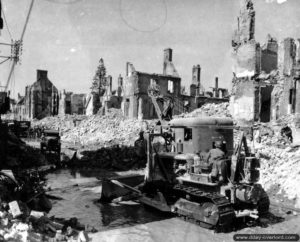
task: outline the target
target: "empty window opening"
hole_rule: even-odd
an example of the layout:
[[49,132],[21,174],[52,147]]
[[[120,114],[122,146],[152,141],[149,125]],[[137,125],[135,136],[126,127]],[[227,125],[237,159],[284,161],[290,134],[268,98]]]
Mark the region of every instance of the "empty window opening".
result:
[[185,128],[184,131],[184,141],[192,140],[192,128]]
[[174,85],[173,81],[168,80],[168,92],[170,93],[174,93],[174,86],[173,83]]

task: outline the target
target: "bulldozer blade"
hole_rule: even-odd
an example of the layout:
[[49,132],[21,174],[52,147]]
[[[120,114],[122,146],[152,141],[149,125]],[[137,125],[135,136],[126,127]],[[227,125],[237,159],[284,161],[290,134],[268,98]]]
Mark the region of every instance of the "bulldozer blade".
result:
[[135,188],[137,186],[141,184],[144,180],[144,175],[130,175],[126,176],[123,176],[115,177],[108,179],[104,179],[102,182],[102,189],[100,198],[100,202],[110,202],[114,199],[128,195],[132,193],[132,192],[136,193],[140,193],[140,191]]

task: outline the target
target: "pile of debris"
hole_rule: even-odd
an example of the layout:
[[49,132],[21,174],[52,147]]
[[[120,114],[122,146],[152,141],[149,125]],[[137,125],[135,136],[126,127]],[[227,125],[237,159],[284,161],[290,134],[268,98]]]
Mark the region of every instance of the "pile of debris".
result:
[[33,241],[89,241],[87,232],[96,232],[95,229],[87,229],[83,226],[79,224],[76,218],[72,218],[68,220],[59,219],[54,217],[48,218],[45,212],[31,210],[24,204],[18,201],[13,201],[9,202],[1,202],[0,207],[0,241],[23,241],[21,242]]
[[69,162],[69,166],[73,165],[77,167],[91,167],[100,168],[108,170],[116,170],[125,171],[131,169],[137,169],[144,168],[146,164],[146,156],[139,156],[135,148],[130,146],[118,146],[116,145],[111,147],[103,147],[97,150],[90,150],[78,151],[77,159],[73,159],[73,161]]
[[299,186],[300,182],[300,168],[299,164],[300,156],[300,146],[295,146],[282,136],[281,129],[286,126],[293,127],[293,120],[294,118],[291,114],[280,119],[273,123],[265,124],[257,124],[254,133],[254,146],[260,157],[261,161],[261,179],[260,181],[266,190],[272,193],[276,191],[276,195],[285,196],[294,205],[300,209],[300,190]]
[[45,117],[44,119],[38,120],[37,119],[33,120],[31,124],[32,128],[36,128],[37,127],[45,129],[59,130],[62,133],[68,132],[68,131],[73,129],[77,124],[84,120],[88,118],[88,117],[89,116],[73,114],[75,115],[62,115]]
[[34,170],[23,170],[19,171],[3,170],[0,173],[0,241],[73,241],[76,237],[76,241],[87,241],[85,232],[96,232],[94,228],[86,228],[78,223],[77,219],[73,218],[69,220],[60,219],[53,217],[47,218],[47,212],[51,211],[52,205],[45,190],[46,184],[44,181],[43,174]]
[[62,140],[66,142],[78,142],[82,145],[87,146],[87,145],[96,144],[100,146],[124,145],[128,146],[133,145],[134,141],[138,136],[138,134],[144,124],[135,119],[126,119],[122,114],[121,110],[117,109],[111,109],[104,115],[99,115],[99,114],[90,116],[86,119],[82,120],[79,125],[70,130],[62,134]]
[[61,116],[49,117],[33,123],[34,126],[42,126],[49,129],[60,129],[61,137],[62,141],[70,143],[78,144],[85,146],[95,145],[99,147],[118,145],[128,146],[133,145],[134,141],[138,136],[139,131],[146,128],[149,124],[145,121],[139,121],[135,119],[126,119],[123,115],[120,109],[115,109],[111,108],[105,115],[97,114],[88,116],[78,115],[68,115],[65,117]]
[[287,197],[298,208],[300,208],[300,168],[299,164],[300,156],[300,147],[291,148],[293,147],[282,148],[271,146],[260,146],[258,150],[261,160],[261,179],[260,181],[266,190],[270,191],[276,187],[276,192]]
[[209,103],[205,104],[201,107],[197,109],[196,109],[190,113],[189,113],[178,115],[178,117],[198,117],[203,116],[222,117],[231,117],[231,115],[229,109],[229,103],[227,102],[223,102],[225,103],[214,104],[216,103]]

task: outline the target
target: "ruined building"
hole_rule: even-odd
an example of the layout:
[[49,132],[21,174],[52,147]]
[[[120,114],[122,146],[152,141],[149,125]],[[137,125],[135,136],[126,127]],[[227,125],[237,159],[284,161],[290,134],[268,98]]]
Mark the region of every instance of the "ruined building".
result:
[[81,114],[79,115],[85,114],[85,104],[86,94],[75,94],[71,92],[66,92],[64,89],[63,91],[59,93],[59,113],[60,115],[71,114]]
[[37,80],[31,86],[26,86],[25,91],[25,96],[20,98],[18,101],[16,111],[16,116],[18,120],[28,120],[36,118],[39,119],[43,118],[47,116],[58,115],[59,101],[58,90],[48,78],[46,70],[37,70]]
[[295,40],[291,38],[286,38],[281,42],[279,46],[278,61],[278,65],[279,73],[278,80],[275,86],[272,95],[272,114],[271,112],[272,119],[276,119],[283,115],[290,114],[297,114],[299,117],[300,111],[300,88],[299,84],[300,80],[300,39]]
[[192,73],[192,83],[190,86],[190,95],[182,95],[182,98],[185,102],[186,111],[189,112],[193,110],[202,106],[207,103],[218,103],[227,102],[229,101],[228,94],[228,90],[224,88],[220,88],[219,85],[219,81],[218,77],[215,77],[215,85],[216,86],[212,87],[211,86],[212,92],[205,91],[202,85],[200,80],[201,78],[201,69],[200,65],[195,65],[197,66],[193,66]]
[[107,83],[104,94],[101,98],[100,100],[101,102],[101,106],[105,108],[104,109],[105,111],[110,108],[115,108],[119,109],[121,108],[122,96],[122,79],[121,74],[118,78],[118,89],[115,91],[112,90],[112,77],[109,75],[107,78]]
[[230,104],[231,102],[232,113],[235,119],[242,121],[249,121],[258,120],[266,122],[270,120],[270,112],[271,94],[273,89],[273,85],[258,77],[261,74],[268,74],[277,69],[277,52],[278,48],[277,41],[269,36],[268,35],[267,43],[262,47],[255,40],[255,13],[252,1],[250,0],[242,0],[240,13],[237,19],[237,28],[234,33],[232,41],[234,64],[233,69],[234,73],[232,90]]
[[234,59],[234,72],[232,93],[230,102],[234,118],[240,121],[256,121],[267,122],[278,119],[280,116],[300,112],[300,99],[297,95],[300,65],[299,52],[299,40],[295,40],[291,38],[287,38],[278,44],[277,40],[269,35],[267,37],[266,43],[262,46],[255,41],[255,12],[251,0],[241,0],[241,10],[237,22],[237,28],[234,34],[232,42]]
[[98,112],[101,108],[104,114],[107,109],[111,108],[115,108],[120,109],[121,107],[122,98],[123,92],[123,79],[121,75],[119,75],[118,80],[118,86],[116,91],[112,91],[112,83],[113,81],[112,76],[108,75],[110,76],[105,77],[105,85],[103,85],[103,94],[99,95],[98,93],[92,92],[86,96],[85,105],[85,113],[86,115],[90,115],[98,113]]
[[[179,101],[181,86],[181,79],[178,74],[176,70],[172,61],[172,49],[164,49],[163,70],[163,74],[153,74],[136,71],[132,63],[126,63],[126,75],[123,81],[123,90],[122,111],[126,117],[144,119],[152,119],[157,117],[154,106],[151,99],[148,95],[148,87],[155,84],[155,85],[159,86],[160,92],[163,96],[170,96],[175,100]],[[178,114],[183,112],[183,105],[181,106],[182,110],[179,110],[178,102],[177,105],[175,103],[175,109],[173,110],[173,114]]]
[[[163,61],[163,74],[153,74],[136,71],[134,67],[131,63],[126,63],[126,75],[120,86],[123,94],[122,109],[125,116],[129,117],[133,117],[141,119],[150,119],[157,118],[157,115],[151,99],[148,94],[148,87],[153,85],[159,87],[160,94],[164,97],[170,98],[171,97],[174,101],[173,116],[185,112],[189,112],[201,106],[206,103],[212,103],[229,102],[227,89],[219,88],[218,83],[218,78],[216,78],[215,84],[216,84],[211,95],[206,92],[201,84],[201,68],[199,64],[192,67],[192,81],[190,87],[190,95],[184,94],[181,93],[181,79],[173,63],[173,50],[169,48],[164,50]],[[162,111],[164,104],[164,102],[157,102]]]

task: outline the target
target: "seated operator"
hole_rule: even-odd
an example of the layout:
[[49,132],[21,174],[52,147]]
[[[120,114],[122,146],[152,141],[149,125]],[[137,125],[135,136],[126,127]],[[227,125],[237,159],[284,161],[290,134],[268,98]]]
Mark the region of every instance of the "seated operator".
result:
[[224,147],[224,143],[222,141],[218,140],[219,141],[215,141],[215,148],[211,149],[208,154],[207,158],[207,162],[212,168],[211,172],[209,177],[210,177],[213,182],[217,182],[224,183],[227,179],[226,168],[227,170],[226,159],[226,147]]
[[144,131],[140,131],[139,133],[139,137],[134,143],[135,150],[138,157],[138,158],[143,159],[145,159],[146,155],[146,142],[144,138]]

